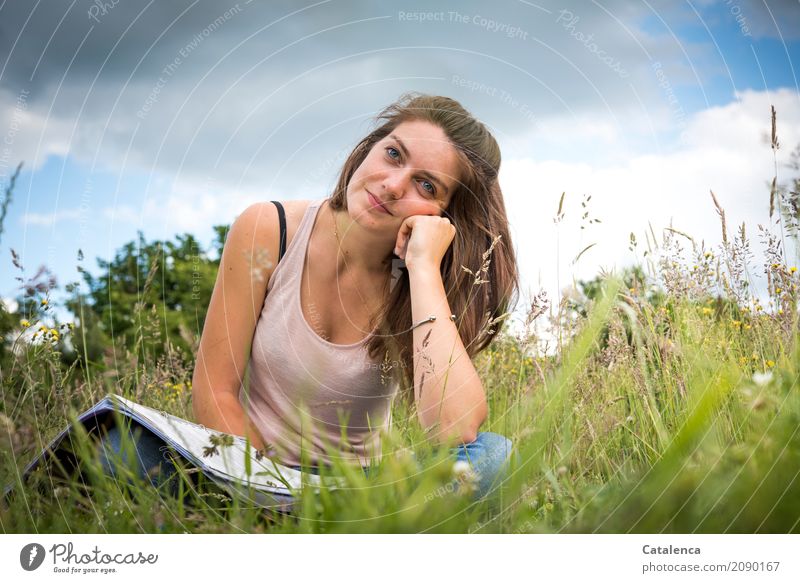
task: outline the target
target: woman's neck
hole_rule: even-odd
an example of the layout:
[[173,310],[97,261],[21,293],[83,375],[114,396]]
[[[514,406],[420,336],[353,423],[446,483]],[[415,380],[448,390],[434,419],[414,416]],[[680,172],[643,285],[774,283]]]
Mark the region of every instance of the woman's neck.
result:
[[[328,231],[332,243],[331,248],[336,257],[337,273],[341,274],[348,273],[354,276],[379,277],[384,276],[391,271],[391,262],[395,243],[394,239],[380,238],[362,228],[357,222],[352,220],[346,210],[336,211],[331,208],[328,200],[325,204]],[[334,224],[338,230],[338,241],[334,231]]]

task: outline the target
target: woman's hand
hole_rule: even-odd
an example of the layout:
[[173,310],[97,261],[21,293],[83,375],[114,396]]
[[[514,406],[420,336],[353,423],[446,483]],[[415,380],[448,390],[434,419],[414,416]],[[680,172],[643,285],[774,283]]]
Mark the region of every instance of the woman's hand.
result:
[[434,268],[438,271],[443,257],[455,237],[456,229],[446,217],[423,215],[411,215],[404,220],[398,232],[394,253],[404,261],[408,270],[416,268],[429,266]]

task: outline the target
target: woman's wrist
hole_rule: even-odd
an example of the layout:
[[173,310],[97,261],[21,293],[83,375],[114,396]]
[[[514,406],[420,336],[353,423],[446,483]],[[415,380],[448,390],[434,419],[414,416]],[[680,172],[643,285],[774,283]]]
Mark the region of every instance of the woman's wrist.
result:
[[413,264],[406,263],[406,268],[409,273],[409,277],[427,277],[432,275],[441,276],[440,270],[440,266],[429,262],[422,262],[420,263],[411,263]]

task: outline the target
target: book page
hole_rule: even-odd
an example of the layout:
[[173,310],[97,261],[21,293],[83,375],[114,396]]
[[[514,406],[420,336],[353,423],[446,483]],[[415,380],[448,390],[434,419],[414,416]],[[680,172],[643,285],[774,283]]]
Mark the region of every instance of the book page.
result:
[[253,487],[273,492],[288,493],[287,486],[297,490],[305,483],[311,485],[319,485],[320,477],[314,474],[306,473],[277,463],[266,457],[256,459],[256,450],[251,446],[250,456],[251,474],[248,478],[245,464],[246,452],[246,440],[241,436],[232,436],[233,444],[229,446],[216,446],[217,453],[204,457],[204,449],[213,446],[209,438],[213,435],[223,436],[228,434],[214,430],[153,408],[149,408],[118,396],[114,395],[113,399],[119,403],[120,408],[128,410],[132,418],[146,426],[202,470],[209,472],[220,478],[245,484],[250,483]]

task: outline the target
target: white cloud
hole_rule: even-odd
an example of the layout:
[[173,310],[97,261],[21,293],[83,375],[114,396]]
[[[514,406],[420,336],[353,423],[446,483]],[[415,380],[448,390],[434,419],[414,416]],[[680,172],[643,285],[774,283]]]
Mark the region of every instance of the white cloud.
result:
[[[620,267],[636,261],[628,246],[630,232],[634,232],[640,242],[639,255],[645,248],[645,233],[650,223],[658,236],[669,224],[712,246],[721,243],[721,227],[708,190],[713,190],[726,212],[729,229],[746,221],[754,250],[759,250],[756,225],[768,222],[768,184],[773,174],[773,153],[765,137],[770,128],[770,104],[774,104],[778,113],[778,135],[782,146],[778,152],[779,180],[788,181],[787,170],[781,167],[800,140],[800,101],[796,93],[787,89],[770,92],[747,91],[737,95],[738,101],[698,112],[688,117],[684,141],[673,144],[669,152],[636,154],[619,164],[574,163],[524,157],[506,160],[501,171],[501,179],[524,282],[523,291],[536,292],[541,285],[553,299],[573,279],[593,278],[601,267]],[[564,125],[557,131],[556,143],[574,140],[576,159],[593,159],[591,147],[582,140],[583,128]],[[583,194],[592,195],[588,208],[591,216],[603,221],[580,230]],[[625,143],[602,139],[607,160],[626,153]],[[565,191],[566,219],[557,227],[553,222],[560,194]],[[547,149],[550,132],[536,136],[538,150]],[[574,265],[570,265],[575,256],[590,243],[598,243]]]
[[21,221],[24,225],[29,226],[36,225],[34,226],[53,227],[57,222],[76,220],[81,219],[82,213],[80,209],[64,209],[50,213],[26,213],[21,217]]
[[175,181],[172,185],[161,179],[155,180],[141,206],[137,208],[125,203],[115,207],[105,207],[102,215],[110,221],[109,228],[113,228],[114,224],[127,223],[141,229],[150,237],[157,236],[161,233],[191,233],[201,237],[210,237],[212,226],[230,223],[251,204],[266,200],[287,198],[283,196],[270,197],[266,191],[251,191],[231,185],[208,182],[199,182],[190,178]]
[[12,298],[2,297],[0,300],[4,306],[6,311],[11,314],[16,313],[19,306],[18,302]]

